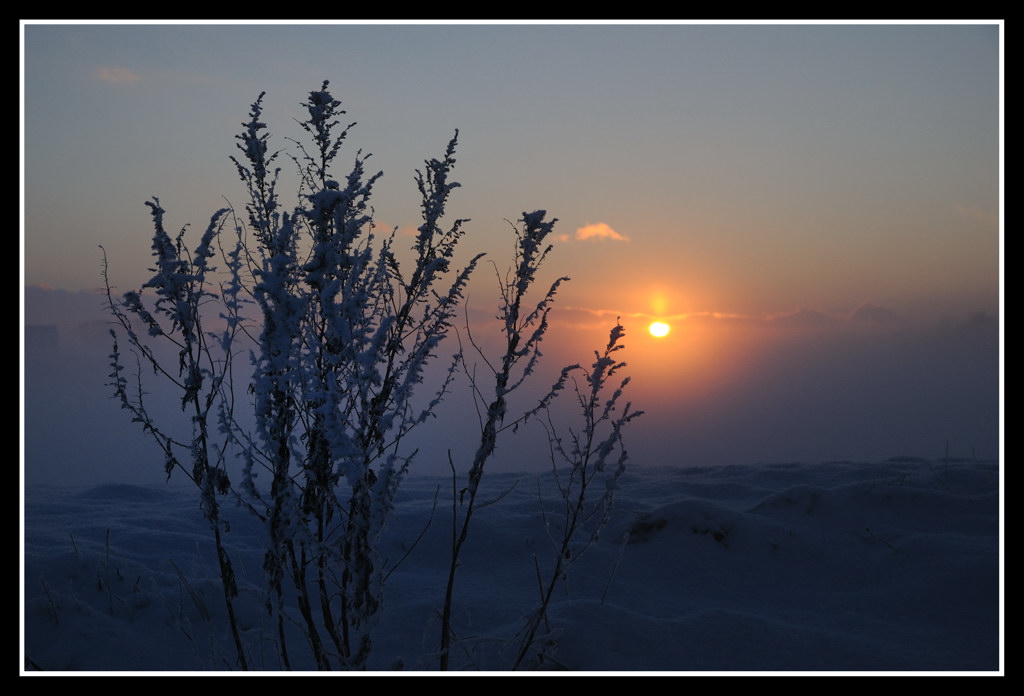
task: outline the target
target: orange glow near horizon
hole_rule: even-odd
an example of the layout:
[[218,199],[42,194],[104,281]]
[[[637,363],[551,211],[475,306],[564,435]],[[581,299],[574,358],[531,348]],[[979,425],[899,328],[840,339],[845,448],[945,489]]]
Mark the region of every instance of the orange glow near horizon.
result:
[[[754,375],[762,364],[761,356],[776,342],[768,332],[752,330],[749,326],[703,317],[690,317],[680,314],[669,317],[623,317],[622,323],[626,330],[624,350],[616,356],[628,364],[623,373],[630,376],[631,399],[652,411],[714,399],[719,395],[733,392]],[[652,330],[652,323],[665,323],[670,329],[666,336],[657,336]],[[591,342],[598,338],[596,331]]]

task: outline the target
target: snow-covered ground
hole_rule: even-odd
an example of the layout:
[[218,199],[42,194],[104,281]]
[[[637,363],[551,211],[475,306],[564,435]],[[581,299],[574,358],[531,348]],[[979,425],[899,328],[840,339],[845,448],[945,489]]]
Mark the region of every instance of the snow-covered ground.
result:
[[[1003,605],[1001,471],[996,462],[899,459],[878,463],[764,464],[698,468],[633,466],[624,474],[613,517],[599,541],[571,570],[550,611],[549,668],[588,672],[662,673],[739,672],[963,672],[1001,675],[1003,667]],[[193,490],[170,484],[163,486],[108,485],[89,488],[31,487],[24,492],[23,675],[44,671],[187,672],[231,669],[233,649],[224,628],[224,610],[213,545]],[[456,586],[456,669],[508,674],[513,639],[538,599],[535,557],[546,568],[552,555],[539,511],[538,479],[547,491],[544,475],[485,475],[484,483],[494,495],[516,484],[511,493],[476,516]],[[397,669],[437,673],[438,613],[442,604],[450,546],[450,480],[410,477],[404,484],[384,549],[392,570],[370,667],[384,675]],[[253,670],[280,670],[274,634],[261,600],[261,527],[239,509],[228,509],[233,524],[226,538],[238,569],[241,591],[238,613]]]

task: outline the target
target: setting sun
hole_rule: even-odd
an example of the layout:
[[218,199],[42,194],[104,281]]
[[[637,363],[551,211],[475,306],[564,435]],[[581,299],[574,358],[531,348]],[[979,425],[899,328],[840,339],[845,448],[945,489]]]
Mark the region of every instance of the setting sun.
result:
[[656,337],[665,337],[670,331],[670,327],[668,324],[661,322],[652,322],[649,327],[649,332]]

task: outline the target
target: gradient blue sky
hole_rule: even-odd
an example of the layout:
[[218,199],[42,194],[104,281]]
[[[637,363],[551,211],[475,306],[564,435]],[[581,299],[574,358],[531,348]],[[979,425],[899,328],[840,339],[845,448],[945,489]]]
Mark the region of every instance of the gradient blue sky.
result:
[[[551,360],[583,361],[621,315],[637,404],[652,414],[638,430],[640,449],[694,453],[687,461],[826,459],[935,454],[951,439],[960,453],[997,454],[1002,247],[1002,24],[991,21],[953,24],[330,24],[318,25],[23,24],[23,281],[26,324],[60,324],[59,314],[102,286],[100,244],[107,249],[113,283],[126,290],[148,279],[150,232],[146,200],[159,196],[173,230],[188,222],[200,229],[215,209],[244,201],[229,155],[250,105],[262,90],[274,146],[287,148],[304,95],[326,78],[356,124],[348,143],[371,153],[370,167],[385,172],[374,196],[378,222],[385,227],[414,228],[420,211],[412,173],[461,131],[452,215],[471,219],[464,253],[491,252],[500,263],[510,251],[507,220],[540,207],[559,219],[560,238],[546,270],[573,278],[559,297]],[[973,332],[988,342],[956,354],[950,338]],[[653,339],[644,329],[656,317],[673,324],[667,339]],[[473,296],[474,307],[491,310],[486,283]]]

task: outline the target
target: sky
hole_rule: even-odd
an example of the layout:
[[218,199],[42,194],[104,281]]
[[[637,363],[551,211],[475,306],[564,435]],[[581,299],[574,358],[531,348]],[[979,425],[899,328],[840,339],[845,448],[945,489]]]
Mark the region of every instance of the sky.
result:
[[[1002,23],[754,24],[649,23],[387,24],[57,24],[32,21],[22,24],[22,274],[24,326],[57,326],[56,359],[28,337],[24,385],[26,471],[87,475],[67,461],[87,446],[109,464],[87,476],[133,477],[139,444],[103,391],[102,249],[117,290],[135,289],[148,278],[150,230],[146,201],[159,196],[169,227],[202,229],[215,209],[244,203],[231,156],[250,105],[262,91],[273,147],[289,148],[302,99],[326,79],[353,121],[347,158],[361,148],[384,175],[373,191],[378,225],[405,231],[419,224],[414,172],[459,133],[452,216],[469,219],[463,253],[487,252],[500,267],[512,252],[508,221],[538,208],[559,219],[555,247],[544,271],[572,279],[559,292],[545,355],[552,369],[587,359],[622,321],[634,405],[646,411],[630,435],[636,461],[685,465],[770,461],[876,460],[896,455],[998,458],[1001,448],[1003,52]],[[492,274],[483,273],[472,285],[469,308],[483,317],[497,305]],[[646,332],[654,319],[671,325],[663,339]],[[54,417],[66,424],[57,438],[49,437]]]

